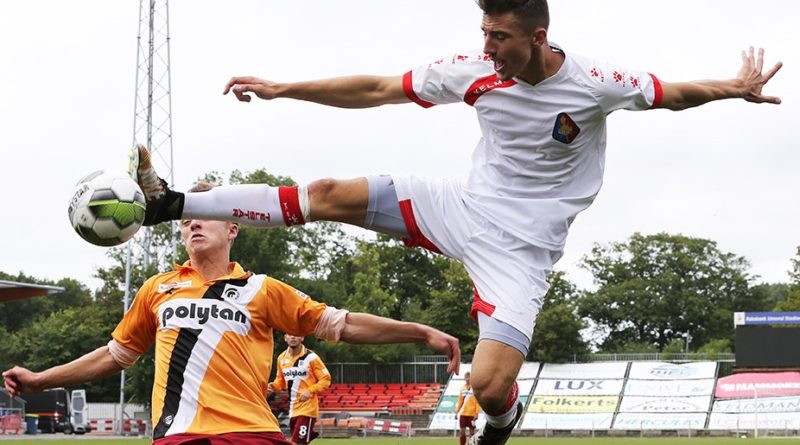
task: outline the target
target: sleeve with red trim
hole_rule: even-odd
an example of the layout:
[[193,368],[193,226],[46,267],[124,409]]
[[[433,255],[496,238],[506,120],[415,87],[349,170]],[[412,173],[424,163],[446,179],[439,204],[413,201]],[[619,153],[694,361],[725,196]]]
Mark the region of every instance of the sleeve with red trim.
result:
[[271,278],[267,278],[264,283],[267,298],[265,315],[268,325],[280,331],[297,336],[305,336],[313,333],[327,306],[322,303],[316,302],[300,291],[278,280]]
[[572,55],[578,69],[574,72],[593,94],[606,114],[622,109],[631,110],[644,110],[657,107],[660,103],[662,97],[660,80],[653,75],[647,72],[629,69],[604,62],[600,62]]
[[112,333],[112,337],[121,345],[140,354],[146,352],[154,342],[157,329],[157,322],[154,310],[151,306],[151,298],[153,294],[156,277],[152,277],[144,283],[137,293],[128,311],[124,314],[123,318]]
[[403,77],[403,88],[407,97],[414,102],[426,108],[438,104],[456,103],[463,101],[470,86],[474,84],[476,80],[493,75],[492,63],[481,51],[471,51],[461,54],[457,54],[450,58],[438,60],[408,72]]

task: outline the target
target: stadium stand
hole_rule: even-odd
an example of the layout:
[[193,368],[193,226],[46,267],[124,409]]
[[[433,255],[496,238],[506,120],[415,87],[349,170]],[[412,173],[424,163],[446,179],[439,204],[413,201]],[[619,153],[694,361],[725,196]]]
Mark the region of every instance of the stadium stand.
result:
[[[358,383],[354,384],[333,384],[325,391],[319,395],[321,412],[384,412],[396,415],[419,415],[427,411],[432,411],[437,405],[441,396],[443,385],[436,383],[414,383],[402,384],[398,383],[374,384]],[[270,405],[276,416],[288,412],[288,395],[285,390],[276,394]]]

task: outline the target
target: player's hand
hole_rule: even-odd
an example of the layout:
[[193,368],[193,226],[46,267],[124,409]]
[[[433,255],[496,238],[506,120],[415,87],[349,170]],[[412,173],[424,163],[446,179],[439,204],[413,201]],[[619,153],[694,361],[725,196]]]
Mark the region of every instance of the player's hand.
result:
[[223,94],[227,94],[232,91],[238,100],[244,102],[250,102],[252,98],[248,93],[252,93],[261,99],[270,100],[276,98],[278,92],[277,83],[270,81],[250,76],[234,77],[229,80],[224,89]]
[[33,393],[41,391],[43,388],[37,382],[38,374],[24,368],[16,366],[2,373],[5,390],[13,397],[19,396],[26,393]]
[[274,393],[274,384],[270,382],[267,387],[267,395]]
[[754,48],[750,46],[749,51],[742,51],[742,66],[737,75],[737,79],[743,82],[743,97],[746,101],[756,103],[767,103],[780,104],[782,100],[778,97],[761,95],[763,86],[775,75],[782,66],[781,62],[776,63],[768,72],[762,73],[763,69],[764,49],[759,47],[757,58],[754,52]]
[[426,338],[426,344],[429,348],[446,356],[450,359],[447,372],[458,374],[460,365],[460,351],[459,340],[452,336],[431,327]]
[[308,400],[312,397],[312,392],[311,394],[310,390],[306,389],[306,390],[302,392],[299,398],[300,402],[304,402]]

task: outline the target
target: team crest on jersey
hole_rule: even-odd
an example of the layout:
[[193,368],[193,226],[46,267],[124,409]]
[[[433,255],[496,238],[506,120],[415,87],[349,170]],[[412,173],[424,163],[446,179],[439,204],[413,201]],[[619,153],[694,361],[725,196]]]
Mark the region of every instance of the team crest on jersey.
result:
[[227,300],[234,301],[234,302],[238,300],[240,296],[240,294],[239,290],[233,287],[227,287],[222,294],[223,299]]
[[567,113],[562,112],[557,115],[552,135],[554,139],[565,144],[569,144],[577,137],[580,132],[580,129],[577,125]]

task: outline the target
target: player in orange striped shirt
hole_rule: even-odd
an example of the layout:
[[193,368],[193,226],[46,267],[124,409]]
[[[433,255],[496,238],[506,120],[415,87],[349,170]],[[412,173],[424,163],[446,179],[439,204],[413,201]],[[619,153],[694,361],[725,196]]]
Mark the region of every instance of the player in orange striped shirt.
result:
[[479,410],[479,406],[477,400],[474,396],[470,381],[470,372],[465,372],[465,383],[461,388],[459,392],[459,396],[456,408],[456,415],[459,420],[460,436],[460,445],[465,445],[467,439],[466,430],[468,427],[470,431],[469,436],[475,435],[475,423]]
[[288,346],[287,350],[280,354],[276,362],[277,370],[275,380],[268,385],[268,395],[272,393],[287,389],[290,397],[290,418],[291,440],[296,445],[310,443],[317,435],[314,426],[315,421],[319,416],[319,403],[317,394],[328,388],[331,383],[331,376],[321,359],[317,354],[303,346],[304,337],[285,334],[284,338]]
[[[397,321],[362,313],[351,313],[316,302],[292,287],[273,278],[244,271],[240,265],[229,261],[231,246],[240,229],[236,223],[192,219],[181,221],[179,227],[190,260],[169,272],[153,276],[144,283],[107,344],[69,363],[38,372],[17,366],[3,373],[5,388],[12,397],[53,387],[69,386],[109,376],[129,367],[155,344],[155,374],[152,401],[154,441],[156,445],[224,444],[261,445],[288,445],[266,400],[273,349],[273,328],[300,336],[312,334],[326,341],[371,344],[422,342],[451,359],[448,371],[457,372],[460,355],[457,339],[425,325]],[[209,190],[210,184],[195,191]]]

